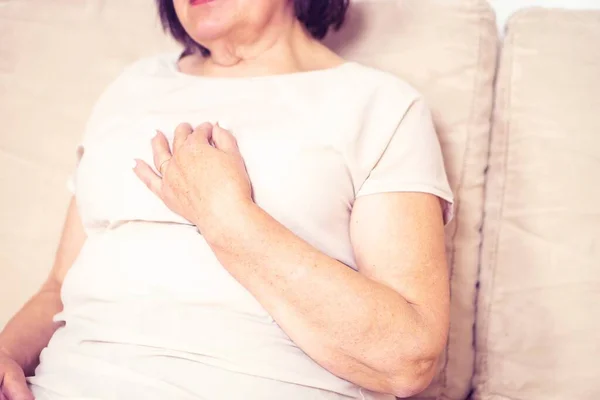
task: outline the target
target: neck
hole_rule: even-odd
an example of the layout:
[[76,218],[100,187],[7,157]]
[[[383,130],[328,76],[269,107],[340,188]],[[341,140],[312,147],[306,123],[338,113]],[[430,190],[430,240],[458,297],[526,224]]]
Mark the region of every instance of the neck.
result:
[[193,55],[183,69],[192,74],[207,76],[255,76],[281,74],[297,72],[328,67],[336,63],[339,59],[311,36],[297,19],[286,16],[287,15],[274,15],[261,32],[242,32],[203,45],[210,50],[210,57]]

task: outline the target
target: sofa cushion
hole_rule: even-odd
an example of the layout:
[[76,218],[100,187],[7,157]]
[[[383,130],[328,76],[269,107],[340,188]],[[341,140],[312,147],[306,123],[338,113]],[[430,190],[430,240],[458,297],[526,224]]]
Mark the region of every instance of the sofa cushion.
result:
[[474,365],[473,333],[476,285],[479,264],[480,232],[483,210],[484,173],[487,161],[498,36],[494,15],[486,1],[466,0],[447,2],[432,0],[379,1],[357,2],[351,7],[348,19],[342,31],[327,38],[327,44],[347,58],[389,71],[405,79],[422,92],[432,109],[445,156],[447,170],[456,199],[455,221],[447,228],[447,245],[449,265],[451,272],[451,326],[449,340],[439,372],[432,385],[422,394],[416,397],[421,399],[454,400],[465,399],[470,391]]
[[518,13],[510,20],[498,77],[495,114],[486,195],[480,290],[476,333],[477,345],[476,400],[518,399],[537,400],[600,399],[599,375],[600,327],[596,311],[600,302],[600,59],[600,12],[570,11],[533,9]]

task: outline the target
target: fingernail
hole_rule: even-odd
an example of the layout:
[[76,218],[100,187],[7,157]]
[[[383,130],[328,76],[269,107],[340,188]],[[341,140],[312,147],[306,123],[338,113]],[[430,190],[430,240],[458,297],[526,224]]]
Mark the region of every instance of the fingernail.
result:
[[132,169],[136,167],[137,167],[137,160],[135,159],[134,158],[131,162],[131,167]]

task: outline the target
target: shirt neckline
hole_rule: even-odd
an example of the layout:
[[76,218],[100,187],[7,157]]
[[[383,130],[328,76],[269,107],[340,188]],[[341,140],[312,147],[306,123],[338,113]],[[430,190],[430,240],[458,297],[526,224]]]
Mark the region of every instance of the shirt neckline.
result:
[[316,70],[270,75],[264,75],[244,77],[208,77],[188,74],[183,72],[179,69],[178,63],[180,56],[180,52],[169,53],[167,61],[170,72],[183,79],[201,82],[219,82],[223,83],[228,82],[234,83],[251,82],[269,82],[285,80],[298,80],[312,78],[310,77],[324,76],[344,70],[355,64],[353,61],[345,61],[338,65],[328,68]]

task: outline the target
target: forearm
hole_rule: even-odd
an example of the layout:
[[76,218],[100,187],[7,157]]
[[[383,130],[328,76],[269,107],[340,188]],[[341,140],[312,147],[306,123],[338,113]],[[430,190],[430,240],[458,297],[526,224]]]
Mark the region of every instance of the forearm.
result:
[[387,391],[390,381],[402,376],[409,380],[416,380],[415,373],[429,373],[437,355],[435,350],[429,351],[426,345],[429,332],[424,319],[418,308],[410,304],[397,292],[360,274],[320,252],[298,237],[256,206],[252,206],[244,215],[208,239],[217,256],[228,271],[250,291],[294,341],[309,355],[323,366],[337,375],[374,390]]
[[24,305],[22,309],[12,318],[0,334],[0,349],[19,364],[27,375],[32,375],[39,362],[39,355],[44,347],[46,347],[53,334],[60,325],[52,321],[55,314],[62,310],[62,305],[59,288],[49,282]]

